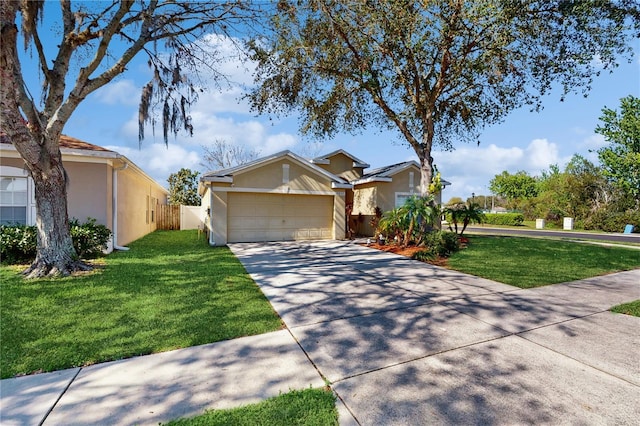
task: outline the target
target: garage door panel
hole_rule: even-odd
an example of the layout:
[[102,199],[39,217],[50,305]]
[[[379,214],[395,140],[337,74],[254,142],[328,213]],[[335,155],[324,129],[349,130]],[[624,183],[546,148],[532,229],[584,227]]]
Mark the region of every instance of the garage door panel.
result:
[[332,237],[333,212],[333,196],[297,195],[247,193],[230,193],[228,197],[228,242],[272,241],[315,239],[326,239]]

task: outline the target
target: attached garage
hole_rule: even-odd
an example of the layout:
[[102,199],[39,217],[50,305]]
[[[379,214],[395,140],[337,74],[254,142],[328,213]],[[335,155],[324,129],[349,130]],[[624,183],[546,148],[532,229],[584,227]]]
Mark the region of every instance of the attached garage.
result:
[[249,242],[332,239],[333,217],[333,197],[326,195],[299,195],[259,193],[228,193],[228,223],[227,228],[228,242]]
[[211,245],[223,245],[229,242],[254,242],[327,239],[345,239],[345,190],[353,187],[346,180],[331,173],[288,151],[284,151],[238,167],[206,173],[201,177],[199,188],[204,208],[207,212],[206,227]]

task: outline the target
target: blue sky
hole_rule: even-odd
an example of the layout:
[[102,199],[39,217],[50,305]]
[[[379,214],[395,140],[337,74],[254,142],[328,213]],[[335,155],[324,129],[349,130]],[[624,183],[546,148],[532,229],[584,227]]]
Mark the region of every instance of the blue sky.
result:
[[[287,149],[306,156],[323,154],[341,148],[370,164],[372,168],[417,158],[412,150],[394,133],[369,129],[358,135],[343,134],[319,144],[311,144],[299,135],[296,116],[276,120],[250,113],[247,104],[237,99],[242,93],[241,84],[251,84],[252,78],[246,67],[231,60],[219,66],[236,83],[203,93],[191,112],[194,126],[194,136],[179,135],[165,146],[159,128],[154,138],[150,130],[140,149],[138,144],[137,111],[141,88],[149,78],[149,71],[142,56],[134,62],[122,76],[88,97],[69,120],[64,130],[65,134],[117,151],[132,160],[160,183],[167,186],[167,176],[183,167],[206,172],[200,165],[203,145],[211,144],[217,139],[254,149],[265,155]],[[596,162],[598,157],[589,151],[605,145],[603,138],[594,132],[603,107],[618,108],[620,98],[630,95],[640,96],[640,62],[636,54],[631,63],[624,62],[611,75],[607,72],[595,79],[589,96],[570,95],[561,103],[559,91],[544,99],[544,111],[537,113],[524,109],[513,112],[504,122],[485,129],[480,138],[480,145],[459,143],[451,153],[434,149],[433,157],[444,178],[453,184],[442,194],[445,201],[454,196],[470,197],[471,193],[488,194],[489,180],[504,170],[511,172],[523,170],[535,175],[555,163],[563,167],[576,152]],[[29,64],[29,55],[25,55],[23,66],[33,93],[38,93],[38,81],[34,66]],[[232,49],[229,41],[212,35],[208,41],[222,49]],[[640,44],[636,43],[635,50],[640,53]]]

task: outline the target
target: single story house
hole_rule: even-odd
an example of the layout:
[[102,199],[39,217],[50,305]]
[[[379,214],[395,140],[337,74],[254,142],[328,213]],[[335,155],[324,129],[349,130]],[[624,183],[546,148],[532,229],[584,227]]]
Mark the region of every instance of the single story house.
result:
[[[417,161],[410,161],[365,172],[370,165],[343,150],[338,150],[326,155],[307,160],[289,151],[283,151],[236,167],[205,173],[200,177],[199,188],[205,214],[204,228],[208,231],[210,245],[223,245],[229,242],[249,242],[318,239],[345,239],[348,230],[358,228],[359,234],[372,235],[373,231],[368,223],[375,214],[376,206],[385,212],[403,204],[407,197],[419,193],[420,171]],[[436,199],[440,203],[440,193]],[[350,209],[350,217],[345,216]]]
[[[168,191],[144,172],[130,160],[116,152],[67,136],[62,135],[60,142],[63,163],[68,176],[68,217],[84,221],[88,218],[95,218],[97,223],[107,226],[114,234],[111,248],[119,248],[155,230],[157,206],[167,203]],[[0,224],[9,224],[16,223],[30,225],[35,224],[36,212],[33,182],[22,159],[5,134],[0,134]]]

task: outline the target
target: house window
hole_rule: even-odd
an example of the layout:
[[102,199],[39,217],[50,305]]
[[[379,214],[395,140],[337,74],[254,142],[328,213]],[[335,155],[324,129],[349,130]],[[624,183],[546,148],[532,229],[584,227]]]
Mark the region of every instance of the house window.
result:
[[22,225],[27,225],[27,206],[28,202],[27,189],[27,178],[13,177],[2,177],[0,180],[0,224],[5,225],[13,225],[17,224]]
[[409,191],[413,191],[414,189],[414,172],[409,172]]
[[151,205],[150,209],[151,215],[151,223],[155,223],[156,206],[157,202],[156,198],[152,197],[151,198]]
[[416,195],[410,192],[396,192],[395,195],[395,206],[396,208],[401,207],[403,206],[408,198],[414,195]]
[[289,181],[289,164],[284,164],[282,165],[283,171],[283,177],[282,182],[283,184],[287,184]]
[[146,197],[146,223],[149,224],[150,220],[150,197],[148,194]]

